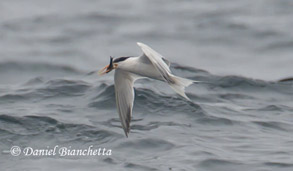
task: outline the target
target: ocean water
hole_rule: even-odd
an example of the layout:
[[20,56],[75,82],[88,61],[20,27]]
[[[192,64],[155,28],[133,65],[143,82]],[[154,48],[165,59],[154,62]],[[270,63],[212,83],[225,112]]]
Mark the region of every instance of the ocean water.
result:
[[[67,0],[61,1],[13,0],[0,2],[0,167],[2,171],[45,170],[120,170],[225,171],[291,171],[293,167],[293,87],[292,74],[293,52],[292,12],[293,3],[289,0],[243,1],[237,0],[211,1],[197,0],[121,1]],[[109,56],[121,56],[140,55],[141,51],[135,43],[139,41],[148,44],[172,62],[171,69],[175,75],[204,82],[191,85],[186,91],[192,101],[187,101],[178,96],[163,82],[147,79],[137,81],[135,85],[135,100],[129,138],[125,137],[116,109],[113,76],[113,72],[102,77],[98,76],[96,71],[108,64]],[[77,150],[100,149],[101,155],[74,155]],[[20,147],[21,153],[17,156],[13,156],[19,151],[10,149],[14,146]],[[38,149],[48,152],[41,155],[37,153]],[[59,153],[61,149],[66,149],[66,156]],[[48,154],[55,149],[56,155]]]

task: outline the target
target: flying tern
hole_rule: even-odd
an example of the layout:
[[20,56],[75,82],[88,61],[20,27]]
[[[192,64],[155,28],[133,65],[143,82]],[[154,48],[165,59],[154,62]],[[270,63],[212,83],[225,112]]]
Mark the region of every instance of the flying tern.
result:
[[174,75],[173,75],[170,69],[170,62],[157,52],[147,45],[139,42],[137,44],[143,52],[142,56],[135,57],[119,57],[114,59],[110,56],[110,64],[105,67],[99,71],[99,75],[103,75],[115,69],[114,79],[115,85],[115,92],[117,109],[119,114],[120,120],[126,136],[127,138],[130,131],[130,125],[132,114],[133,105],[134,99],[134,90],[133,86],[134,82],[138,79],[147,77],[150,78],[166,82],[173,90],[181,96],[188,100],[190,100],[185,93],[185,88],[197,81],[179,77]]

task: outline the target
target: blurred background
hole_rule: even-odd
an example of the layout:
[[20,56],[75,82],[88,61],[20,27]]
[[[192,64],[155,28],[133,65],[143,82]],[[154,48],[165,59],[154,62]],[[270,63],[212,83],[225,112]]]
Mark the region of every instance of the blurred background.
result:
[[[5,171],[42,170],[88,170],[135,171],[140,170],[154,171],[158,170],[187,171],[293,171],[293,115],[293,79],[278,81],[293,76],[293,0],[103,0],[0,0],[0,168]],[[129,138],[125,137],[116,109],[113,76],[113,72],[100,78],[95,72],[109,63],[109,56],[137,56],[143,54],[135,42],[143,42],[160,53],[173,63],[171,70],[175,75],[205,82],[191,85],[186,91],[192,101],[183,100],[163,82],[147,79],[137,81],[135,85],[136,94]],[[21,155],[17,157],[2,152],[10,149],[12,145],[23,147],[42,148],[58,146],[86,149],[90,146],[112,149],[112,156],[79,156],[61,157],[55,156],[29,157]]]
[[160,0],[113,1],[103,0],[28,0],[24,1],[18,0],[11,0],[7,1],[1,0],[0,5],[0,70],[1,84],[10,83],[18,83],[36,76],[49,76],[57,73],[61,76],[65,73],[57,71],[69,69],[85,72],[99,69],[108,63],[109,55],[117,57],[121,56],[140,55],[141,51],[135,43],[139,41],[148,44],[172,62],[206,70],[214,74],[225,75],[237,75],[266,80],[278,80],[292,75],[293,53],[293,13],[292,8],[293,4],[292,0],[250,0],[246,1],[236,0],[172,0],[168,1]]

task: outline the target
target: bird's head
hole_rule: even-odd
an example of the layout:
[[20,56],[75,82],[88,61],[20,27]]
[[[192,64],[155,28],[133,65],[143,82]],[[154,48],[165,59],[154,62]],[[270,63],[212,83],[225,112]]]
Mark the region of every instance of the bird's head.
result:
[[99,75],[103,75],[110,72],[114,69],[118,68],[118,64],[122,62],[123,61],[124,61],[128,58],[130,57],[123,57],[115,58],[113,61],[113,57],[110,56],[110,64],[106,66],[99,71]]
[[99,71],[99,75],[103,75],[112,71],[112,70],[117,68],[118,64],[114,63],[113,62],[113,57],[110,56],[110,64],[106,66]]

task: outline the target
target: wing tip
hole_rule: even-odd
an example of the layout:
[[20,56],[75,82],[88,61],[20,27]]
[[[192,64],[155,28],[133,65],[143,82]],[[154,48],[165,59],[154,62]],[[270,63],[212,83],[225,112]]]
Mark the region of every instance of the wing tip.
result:
[[124,132],[127,139],[128,137],[128,135],[130,131],[130,127],[128,126],[127,128],[123,128],[124,130]]
[[123,123],[122,121],[122,126],[125,134],[128,139],[128,135],[130,131],[130,126],[132,111],[132,106],[129,106],[127,114],[128,112],[129,116],[128,114],[126,118],[124,121]]
[[128,135],[130,131],[130,124],[125,125],[124,126],[122,122],[122,127],[124,131],[126,138],[128,138]]
[[128,132],[125,131],[125,135],[127,139],[128,137]]
[[144,43],[138,42],[137,41],[137,45],[141,47],[146,46]]

